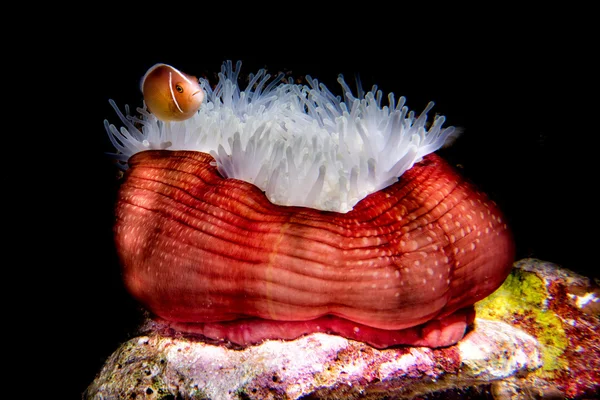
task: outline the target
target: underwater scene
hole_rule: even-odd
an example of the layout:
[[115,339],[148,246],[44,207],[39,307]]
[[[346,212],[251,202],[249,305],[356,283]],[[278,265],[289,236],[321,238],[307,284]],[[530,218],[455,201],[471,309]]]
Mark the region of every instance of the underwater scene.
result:
[[592,221],[595,205],[589,185],[597,169],[583,150],[590,131],[557,65],[552,83],[538,73],[552,56],[543,46],[535,54],[500,44],[488,49],[446,43],[430,51],[396,53],[381,51],[367,58],[350,51],[311,56],[208,46],[202,56],[174,51],[138,52],[116,51],[103,60],[86,132],[85,183],[75,189],[90,199],[82,213],[93,203],[93,213],[82,223],[80,252],[95,255],[94,264],[106,267],[83,273],[80,297],[91,315],[78,322],[88,344],[77,357],[76,386],[83,399],[142,398],[171,399],[474,399],[595,398],[600,388],[600,279]]

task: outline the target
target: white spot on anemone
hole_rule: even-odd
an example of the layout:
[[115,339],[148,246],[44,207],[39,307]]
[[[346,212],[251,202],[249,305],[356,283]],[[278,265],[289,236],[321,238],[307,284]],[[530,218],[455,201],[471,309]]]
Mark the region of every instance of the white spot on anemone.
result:
[[124,115],[112,100],[110,102],[124,126],[119,129],[105,120],[105,127],[116,150],[115,156],[123,165],[135,153],[151,149],[191,150],[209,153],[214,157],[220,173],[227,178],[237,178],[258,186],[274,204],[304,206],[327,211],[346,212],[367,195],[390,185],[424,156],[435,151],[457,136],[454,127],[443,128],[444,116],[436,116],[428,127],[426,114],[434,107],[431,101],[418,117],[405,106],[405,97],[400,97],[397,102],[392,92],[387,97],[387,105],[382,105],[383,93],[374,86],[371,91],[354,95],[341,75],[338,79],[344,96],[336,96],[324,85],[309,76],[306,84],[286,83],[282,74],[273,79],[262,69],[250,76],[246,89],[240,90],[238,79],[241,61],[235,66],[229,61],[222,65],[218,83],[213,89],[205,79],[199,79],[206,96],[197,114],[185,121],[160,122],[145,108],[137,108],[138,115],[131,115],[126,105]]

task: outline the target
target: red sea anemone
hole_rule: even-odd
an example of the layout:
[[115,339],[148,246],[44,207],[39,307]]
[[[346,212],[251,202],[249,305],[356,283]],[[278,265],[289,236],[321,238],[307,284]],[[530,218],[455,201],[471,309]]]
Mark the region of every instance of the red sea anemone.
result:
[[446,346],[459,341],[473,317],[472,304],[493,292],[507,277],[515,254],[511,235],[497,206],[439,157],[432,153],[453,136],[453,128],[442,129],[443,117],[437,117],[427,128],[427,108],[418,118],[390,94],[387,106],[382,106],[382,93],[376,89],[354,96],[342,78],[343,100],[308,76],[308,85],[287,84],[280,76],[270,81],[263,70],[252,76],[245,92],[237,87],[239,67],[226,62],[214,89],[201,79],[207,100],[193,117],[183,122],[162,122],[142,108],[140,117],[120,116],[126,127],[119,130],[106,122],[107,131],[127,169],[116,207],[115,239],[127,289],[160,322],[179,330],[244,345],[268,339],[290,339],[316,331],[338,334],[382,348],[400,344]]

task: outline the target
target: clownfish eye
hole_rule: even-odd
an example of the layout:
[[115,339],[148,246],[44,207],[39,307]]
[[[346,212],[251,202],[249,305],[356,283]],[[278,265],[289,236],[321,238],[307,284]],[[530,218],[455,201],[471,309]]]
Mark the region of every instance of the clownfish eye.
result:
[[176,84],[176,89],[179,93],[183,93],[184,89],[183,88],[180,84]]

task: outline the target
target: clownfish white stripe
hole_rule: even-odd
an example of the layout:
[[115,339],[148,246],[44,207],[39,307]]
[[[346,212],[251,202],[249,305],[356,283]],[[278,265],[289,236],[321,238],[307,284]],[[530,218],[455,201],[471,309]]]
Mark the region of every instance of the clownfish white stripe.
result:
[[169,72],[169,87],[171,95],[171,97],[175,105],[180,112],[183,113],[183,111],[179,105],[177,99],[173,90],[172,78],[172,74],[173,73]]

